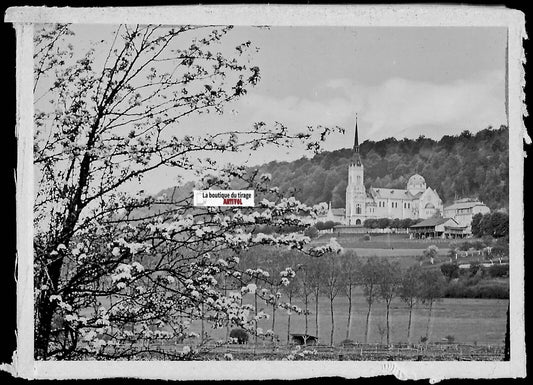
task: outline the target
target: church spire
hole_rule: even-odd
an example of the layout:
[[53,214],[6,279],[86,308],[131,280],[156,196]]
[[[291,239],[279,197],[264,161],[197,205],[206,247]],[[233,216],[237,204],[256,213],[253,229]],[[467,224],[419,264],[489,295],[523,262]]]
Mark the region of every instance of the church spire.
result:
[[358,133],[357,116],[357,112],[356,114],[355,131],[354,148],[353,148],[356,153],[359,153],[359,148]]
[[357,120],[358,116],[356,112],[355,132],[354,144],[353,151],[354,149],[355,163],[358,166],[362,166],[362,162],[360,157],[359,148],[358,129],[358,127]]

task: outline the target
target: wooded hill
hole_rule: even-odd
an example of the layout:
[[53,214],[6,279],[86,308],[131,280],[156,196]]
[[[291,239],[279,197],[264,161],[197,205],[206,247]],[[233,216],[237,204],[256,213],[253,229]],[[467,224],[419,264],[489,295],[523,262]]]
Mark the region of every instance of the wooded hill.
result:
[[[452,203],[455,197],[460,198],[470,197],[478,198],[494,210],[508,207],[509,183],[508,160],[508,127],[502,126],[498,129],[488,128],[473,134],[466,130],[455,136],[445,135],[438,141],[422,136],[414,140],[405,138],[401,140],[390,138],[375,142],[367,140],[360,145],[360,152],[365,171],[365,187],[398,188],[404,189],[410,176],[417,173],[424,177],[428,186],[436,190],[446,205]],[[334,151],[325,151],[310,159],[303,157],[293,162],[281,162],[273,161],[259,167],[261,173],[270,173],[272,177],[272,186],[278,186],[282,192],[293,195],[299,200],[307,204],[313,204],[332,201],[332,207],[345,207],[345,193],[347,184],[348,166],[353,157],[353,149],[342,149]],[[158,195],[165,193],[169,196],[177,193],[181,195],[185,191],[192,190],[193,183],[187,183],[178,192],[173,188],[161,191]]]
[[[390,138],[376,142],[367,140],[360,145],[360,152],[365,171],[364,182],[366,187],[399,188],[404,189],[410,176],[417,173],[424,177],[428,186],[436,190],[445,204],[453,203],[454,198],[476,197],[480,199],[492,209],[508,208],[509,181],[508,162],[508,127],[502,126],[498,129],[485,129],[475,134],[465,131],[458,135],[452,136],[446,135],[437,141],[421,136],[415,140]],[[332,207],[345,207],[345,193],[348,175],[348,166],[353,156],[353,149],[342,149],[316,155],[312,159],[304,158],[291,162],[281,162],[273,161],[261,167],[261,171],[272,173],[272,184],[279,187],[283,192],[293,192],[296,198],[307,204],[332,201]]]

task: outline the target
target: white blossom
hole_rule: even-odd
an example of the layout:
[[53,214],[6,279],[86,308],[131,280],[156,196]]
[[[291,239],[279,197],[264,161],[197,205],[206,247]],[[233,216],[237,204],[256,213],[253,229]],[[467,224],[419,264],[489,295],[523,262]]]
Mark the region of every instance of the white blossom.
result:
[[258,286],[252,283],[251,283],[246,286],[246,287],[249,293],[254,294],[256,291],[257,287]]

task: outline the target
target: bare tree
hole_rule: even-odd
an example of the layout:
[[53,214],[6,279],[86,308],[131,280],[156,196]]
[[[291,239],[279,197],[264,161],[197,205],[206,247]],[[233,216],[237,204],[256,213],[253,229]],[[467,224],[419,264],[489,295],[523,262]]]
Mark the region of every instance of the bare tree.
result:
[[375,258],[369,257],[361,268],[361,284],[365,297],[368,306],[365,324],[365,336],[364,340],[367,344],[369,338],[371,314],[372,306],[379,296],[379,292],[380,272],[379,265]]
[[322,288],[324,277],[324,273],[323,268],[324,262],[320,259],[314,261],[307,267],[311,271],[309,276],[315,303],[315,333],[318,338],[319,336],[319,307],[320,295],[323,289]]
[[334,301],[342,287],[342,281],[340,260],[337,254],[332,253],[321,257],[324,261],[324,270],[323,291],[329,300],[331,321],[330,341],[330,345],[333,346],[334,340],[335,323],[334,310]]
[[313,263],[315,261],[304,261],[307,263],[299,265],[298,273],[299,277],[298,282],[298,291],[299,295],[303,302],[304,307],[303,311],[305,320],[305,334],[307,335],[309,332],[309,306],[310,298],[313,292],[313,289],[311,279],[312,270],[309,266],[309,263]]
[[432,313],[434,303],[439,300],[442,296],[445,285],[445,281],[440,271],[434,270],[425,270],[420,277],[420,288],[419,297],[422,303],[426,305],[428,309],[428,321],[427,321],[425,337],[427,342],[429,342],[431,335]]
[[300,309],[292,303],[293,300],[298,291],[297,283],[293,278],[290,282],[283,286],[283,290],[287,298],[287,302],[284,307],[287,311],[288,315],[287,334],[287,343],[291,342],[290,341],[291,323],[291,318],[294,313],[298,314],[300,311]]
[[413,265],[404,272],[400,281],[399,294],[401,299],[407,306],[409,310],[408,316],[407,337],[408,344],[412,344],[412,318],[414,306],[418,303],[419,299],[422,270],[419,265]]
[[386,308],[386,339],[387,345],[390,345],[390,307],[393,299],[397,296],[400,285],[400,267],[398,263],[390,263],[388,259],[384,259],[379,264],[379,295],[384,301]]
[[346,333],[346,340],[349,340],[352,327],[352,308],[354,292],[354,288],[360,283],[361,267],[361,263],[355,252],[350,252],[346,251],[341,256],[341,268],[343,291],[348,300],[348,315]]

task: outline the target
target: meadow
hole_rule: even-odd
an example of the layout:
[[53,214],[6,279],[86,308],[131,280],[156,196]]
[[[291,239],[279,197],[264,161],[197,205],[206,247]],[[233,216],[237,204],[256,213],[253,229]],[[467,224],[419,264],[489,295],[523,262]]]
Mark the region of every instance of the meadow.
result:
[[[386,346],[386,313],[385,304],[377,299],[372,308],[368,343],[364,343],[365,324],[368,306],[361,287],[356,285],[352,301],[352,314],[350,328],[348,332],[348,300],[341,290],[334,301],[334,336],[331,342],[331,317],[329,300],[324,296],[319,298],[318,319],[318,332],[316,326],[314,295],[309,296],[307,323],[305,314],[292,313],[280,308],[275,312],[275,324],[272,325],[272,307],[259,299],[258,312],[264,311],[271,318],[260,320],[257,326],[261,332],[257,338],[250,334],[248,344],[216,346],[217,341],[227,341],[231,327],[212,328],[210,322],[192,321],[190,331],[200,335],[204,332],[204,338],[186,338],[180,341],[160,341],[162,350],[175,353],[186,347],[206,349],[200,359],[219,359],[229,352],[235,355],[235,359],[281,359],[292,354],[295,347],[291,338],[292,333],[318,336],[318,342],[315,359],[378,360],[390,359],[397,360],[411,359],[436,360],[450,359],[485,360],[502,360],[509,299],[455,298],[441,298],[434,303],[430,319],[427,307],[420,303],[413,308],[411,346],[407,346],[408,308],[399,298],[393,298],[390,310],[390,346]],[[428,241],[411,240],[391,235],[391,244],[405,246],[401,247],[381,248],[388,236],[378,236],[366,242],[352,235],[337,239],[345,249],[355,251],[357,256],[363,258],[384,257],[391,262],[397,262],[403,271],[420,262],[420,257],[428,246],[435,243]],[[450,262],[447,247],[451,242],[439,240],[439,252],[433,264],[423,262],[425,270],[440,270],[441,264]],[[508,278],[483,278],[486,284],[508,286]],[[457,263],[486,262],[481,255],[458,258]],[[243,303],[253,304],[254,296],[250,292],[243,297]],[[292,304],[304,309],[303,300],[295,295]],[[262,336],[268,330],[273,330],[275,338]],[[313,243],[321,243],[329,240],[330,236],[320,238]],[[429,341],[423,341],[429,327]],[[346,340],[352,341],[348,346],[342,343]],[[282,301],[288,300],[283,296]]]
[[[506,315],[508,300],[460,298],[444,298],[434,304],[431,322],[430,342],[441,342],[448,336],[453,336],[456,343],[475,345],[503,345],[506,325]],[[400,299],[394,299],[391,308],[391,344],[407,343],[407,331],[408,309]],[[349,338],[355,342],[363,342],[367,305],[362,293],[358,292],[353,300],[352,321]],[[345,296],[339,295],[334,302],[334,316],[335,322],[334,345],[338,345],[346,339],[348,302]],[[369,343],[385,343],[385,305],[377,301],[372,308]],[[318,336],[320,344],[330,344],[331,318],[328,298],[321,298],[319,302],[319,331]],[[428,319],[428,310],[422,306],[416,306],[413,312],[413,331],[412,342],[419,342],[421,337],[425,336]],[[274,333],[279,337],[281,343],[287,343],[288,321],[289,317],[286,310],[277,310]],[[305,316],[292,313],[290,333],[305,333]],[[214,340],[225,339],[226,329],[206,329],[210,338]],[[315,335],[315,314],[308,315],[308,334]],[[260,321],[258,326],[265,331],[272,328],[271,319]],[[200,332],[200,323],[193,323],[193,330]],[[314,313],[314,303],[310,303],[310,311]],[[303,307],[301,301],[296,300],[296,304]],[[265,312],[270,313],[270,308],[264,308]],[[246,299],[251,300],[252,296],[249,294]]]
[[430,239],[409,239],[408,234],[370,234],[370,240],[365,240],[363,234],[326,233],[321,235],[312,241],[312,244],[324,244],[328,243],[330,238],[334,237],[344,248],[353,249],[370,249],[381,250],[385,249],[394,250],[415,250],[419,253],[430,245],[436,245],[440,249],[448,251],[451,244],[458,240],[436,238]]

